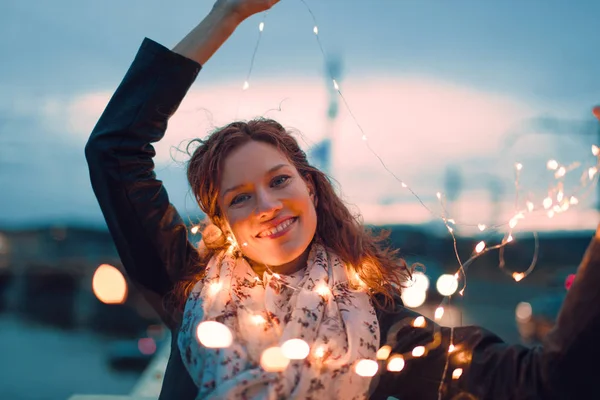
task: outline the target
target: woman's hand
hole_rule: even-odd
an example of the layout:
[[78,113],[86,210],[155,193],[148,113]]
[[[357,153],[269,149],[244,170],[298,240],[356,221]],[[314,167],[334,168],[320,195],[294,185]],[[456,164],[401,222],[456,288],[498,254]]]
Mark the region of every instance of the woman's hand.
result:
[[256,14],[267,10],[280,1],[278,0],[217,0],[215,7],[224,9],[233,14],[238,15],[242,20]]

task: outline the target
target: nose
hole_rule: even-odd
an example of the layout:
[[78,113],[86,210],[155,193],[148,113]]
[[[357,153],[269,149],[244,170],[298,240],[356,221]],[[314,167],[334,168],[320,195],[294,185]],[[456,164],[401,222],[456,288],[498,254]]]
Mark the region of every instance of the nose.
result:
[[273,214],[279,211],[282,207],[282,203],[278,197],[273,193],[267,190],[260,190],[256,195],[256,213],[261,219],[266,218],[271,218]]

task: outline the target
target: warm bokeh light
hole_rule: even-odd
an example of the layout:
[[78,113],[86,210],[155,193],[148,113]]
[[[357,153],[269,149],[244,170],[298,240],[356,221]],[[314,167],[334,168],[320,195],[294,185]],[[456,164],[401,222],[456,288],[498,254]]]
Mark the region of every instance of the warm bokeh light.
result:
[[263,369],[268,372],[280,372],[286,369],[290,362],[290,360],[283,353],[282,349],[279,347],[270,347],[263,351],[262,356],[261,354],[260,364]]
[[458,288],[459,283],[455,275],[449,274],[442,274],[438,279],[436,283],[436,288],[441,295],[446,296],[450,296],[454,294]]
[[400,355],[393,355],[389,360],[387,366],[387,370],[391,372],[400,372],[404,367],[405,366],[405,362],[404,358]]
[[434,314],[434,318],[437,320],[439,320],[443,317],[444,313],[444,309],[442,306],[438,306],[440,307],[437,307]]
[[424,317],[422,316],[418,316],[413,322],[413,327],[420,328],[425,327],[426,323],[426,321]]
[[127,283],[124,276],[118,269],[111,265],[107,264],[101,264],[96,270],[93,276],[92,283],[92,288],[95,295],[101,302],[108,304],[120,304],[124,303],[127,297],[128,291]]
[[378,364],[376,361],[368,359],[361,359],[355,366],[355,371],[359,376],[366,377],[372,377],[377,373],[378,369]]
[[384,345],[378,350],[376,354],[376,358],[379,360],[386,360],[389,356],[391,352],[392,348],[388,345]]
[[459,379],[462,374],[463,371],[462,368],[456,368],[452,373],[452,379],[455,379],[453,380]]
[[425,347],[423,346],[418,346],[413,349],[412,354],[415,357],[420,357],[424,355],[425,353]]
[[281,347],[281,351],[286,358],[293,360],[300,360],[305,359],[308,355],[310,351],[310,347],[304,340],[300,339],[291,339],[284,342]]
[[197,338],[202,345],[209,348],[225,348],[230,346],[233,340],[232,334],[229,328],[223,324],[216,321],[203,321],[198,326],[196,332]]
[[533,312],[531,304],[527,302],[520,302],[517,306],[515,312],[516,318],[517,320],[522,322],[526,322],[530,320]]
[[418,288],[410,287],[408,288],[403,288],[401,294],[401,298],[405,306],[410,308],[414,308],[419,307],[424,304],[426,299],[427,295],[426,291]]

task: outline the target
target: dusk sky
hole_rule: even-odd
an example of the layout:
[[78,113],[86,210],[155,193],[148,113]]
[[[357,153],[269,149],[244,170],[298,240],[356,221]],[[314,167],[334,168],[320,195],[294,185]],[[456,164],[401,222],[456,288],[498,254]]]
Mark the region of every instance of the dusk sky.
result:
[[[589,0],[470,1],[462,0],[306,0],[316,18],[325,52],[341,58],[344,72],[337,80],[357,123],[343,103],[333,130],[329,131],[326,118],[331,81],[324,76],[324,59],[314,35],[312,18],[301,0],[282,0],[268,15],[247,91],[242,91],[264,14],[250,18],[206,65],[171,123],[164,141],[157,145],[157,176],[164,181],[173,202],[184,216],[198,212],[185,181],[185,157],[172,148],[233,120],[267,115],[300,132],[305,149],[321,140],[328,131],[334,136],[333,176],[340,182],[344,199],[360,208],[367,222],[425,223],[432,218],[426,209],[386,171],[361,138],[364,132],[371,147],[392,171],[405,182],[433,209],[437,209],[436,191],[444,192],[444,173],[449,166],[462,173],[463,188],[450,216],[463,223],[491,223],[490,187],[503,187],[500,219],[514,215],[514,163],[523,163],[521,190],[539,207],[556,181],[545,165],[550,158],[568,166],[577,161],[582,165],[567,174],[564,193],[569,197],[588,167],[597,163],[590,150],[598,141],[599,123],[591,118],[591,107],[600,103],[599,1]],[[90,185],[83,149],[92,128],[129,66],[144,36],[171,48],[209,11],[213,1],[106,0],[101,2],[9,0],[0,3],[0,181],[0,227],[53,223],[104,224]],[[598,217],[590,208],[597,191],[574,208],[549,220],[543,211],[525,219],[522,225],[537,229],[592,228]]]

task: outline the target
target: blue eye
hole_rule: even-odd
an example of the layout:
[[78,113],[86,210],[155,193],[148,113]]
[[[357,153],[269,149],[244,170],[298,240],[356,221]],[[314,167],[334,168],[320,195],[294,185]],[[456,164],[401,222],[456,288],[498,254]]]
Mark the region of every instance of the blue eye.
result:
[[287,175],[281,175],[276,177],[271,181],[271,185],[274,186],[280,186],[287,182],[291,179],[291,177]]
[[232,200],[230,204],[230,205],[234,205],[239,203],[245,200],[246,197],[250,197],[249,196],[245,194],[242,194],[235,196]]

